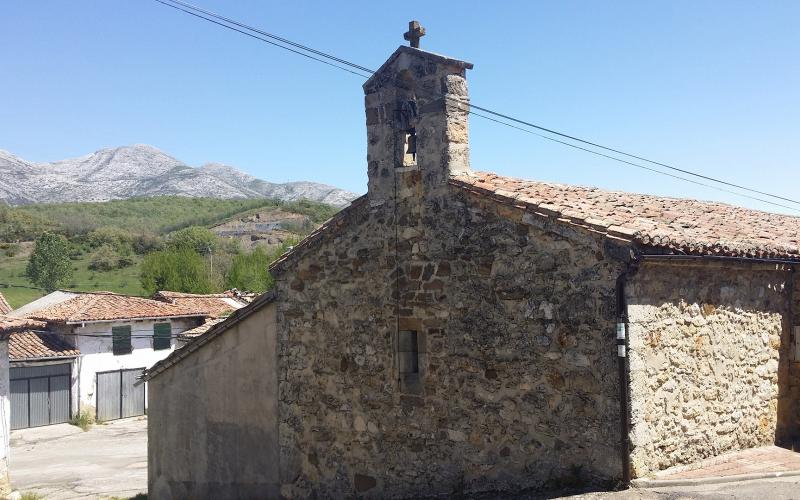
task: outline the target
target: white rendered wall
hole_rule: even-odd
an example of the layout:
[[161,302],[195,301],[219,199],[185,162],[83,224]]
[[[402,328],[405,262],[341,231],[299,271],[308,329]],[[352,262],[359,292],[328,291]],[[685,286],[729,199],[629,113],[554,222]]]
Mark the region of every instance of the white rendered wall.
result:
[[0,497],[4,498],[10,491],[8,468],[9,452],[10,412],[9,354],[8,353],[8,340],[4,339],[0,341],[0,409],[2,413],[0,420]]
[[[78,403],[78,410],[90,410],[93,414],[96,407],[96,373],[123,369],[148,368],[157,362],[167,357],[177,346],[176,338],[171,338],[171,349],[153,350],[153,328],[156,323],[171,323],[173,336],[198,325],[199,320],[195,318],[188,319],[155,320],[89,323],[83,326],[75,324],[73,332],[78,336],[72,338],[82,354],[76,365],[78,380],[77,395],[73,394],[73,401]],[[131,342],[133,349],[131,354],[121,355],[114,355],[112,349],[112,326],[131,326]],[[104,335],[101,337],[92,337],[83,335]]]

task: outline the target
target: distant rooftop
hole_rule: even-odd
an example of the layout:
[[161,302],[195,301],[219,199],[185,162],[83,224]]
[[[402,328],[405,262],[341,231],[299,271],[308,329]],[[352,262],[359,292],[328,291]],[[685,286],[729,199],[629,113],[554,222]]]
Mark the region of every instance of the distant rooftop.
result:
[[[201,317],[209,315],[209,311],[201,307],[189,305],[174,304],[158,300],[122,295],[110,292],[76,293],[67,292],[73,296],[63,299],[59,296],[57,301],[44,307],[34,309],[24,315],[25,317],[49,322],[58,322],[71,324],[94,321],[107,321],[133,319],[150,319],[188,317]],[[56,294],[65,292],[53,292]]]

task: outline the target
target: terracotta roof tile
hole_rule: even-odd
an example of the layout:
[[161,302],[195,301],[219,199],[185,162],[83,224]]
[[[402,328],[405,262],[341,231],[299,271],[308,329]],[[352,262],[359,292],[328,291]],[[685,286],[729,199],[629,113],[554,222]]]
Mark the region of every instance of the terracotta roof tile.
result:
[[25,318],[19,318],[0,315],[0,333],[6,334],[34,329],[44,329],[47,325],[43,322]]
[[39,333],[28,331],[29,332],[12,333],[9,338],[9,358],[13,361],[46,358],[75,357],[80,355],[80,351],[69,343],[60,335]]
[[593,188],[517,179],[484,172],[473,173],[451,177],[451,184],[485,196],[523,206],[526,210],[544,214],[562,222],[630,241],[642,246],[657,248],[677,253],[786,259],[800,259],[800,217],[769,213],[720,203],[609,191]]
[[227,318],[215,318],[211,319],[208,319],[202,324],[194,328],[184,331],[177,337],[182,340],[189,340],[205,333],[212,327],[217,324],[225,320]]
[[83,293],[69,299],[30,313],[26,317],[45,321],[71,323],[77,323],[87,321],[107,321],[132,319],[209,316],[209,311],[203,308],[190,305],[173,304],[151,299],[121,295],[108,292],[98,292],[96,293]]
[[11,307],[1,292],[0,295],[0,314],[6,314],[12,311]]
[[152,298],[169,303],[205,311],[212,317],[217,317],[224,316],[244,306],[250,302],[236,296],[233,292],[228,292],[216,294],[192,294],[179,292],[165,291],[157,291]]

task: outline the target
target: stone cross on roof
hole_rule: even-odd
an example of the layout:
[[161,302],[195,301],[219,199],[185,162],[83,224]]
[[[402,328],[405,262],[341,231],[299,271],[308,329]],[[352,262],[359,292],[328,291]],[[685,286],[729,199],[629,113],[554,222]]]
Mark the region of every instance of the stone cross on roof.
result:
[[409,31],[404,34],[404,39],[409,41],[412,48],[419,48],[419,44],[420,38],[426,34],[425,28],[421,26],[419,22],[414,20],[409,22]]

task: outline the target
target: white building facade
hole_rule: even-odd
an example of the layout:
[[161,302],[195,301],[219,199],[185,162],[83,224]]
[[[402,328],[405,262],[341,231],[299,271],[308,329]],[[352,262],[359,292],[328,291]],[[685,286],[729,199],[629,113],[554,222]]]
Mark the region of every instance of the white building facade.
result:
[[[169,318],[91,322],[72,325],[72,332],[64,336],[80,350],[81,354],[74,365],[75,383],[73,387],[72,410],[75,415],[85,410],[93,413],[101,420],[105,420],[143,414],[146,407],[146,385],[136,383],[141,372],[167,356],[176,348],[177,342],[175,337],[182,332],[195,327],[202,319],[197,317]],[[117,381],[121,386],[120,390],[110,386]],[[122,407],[122,411],[116,411],[117,401]]]

